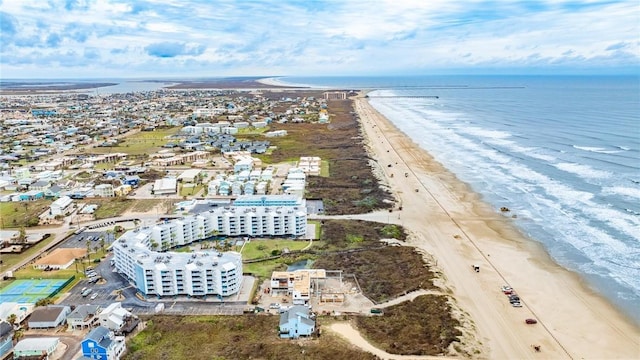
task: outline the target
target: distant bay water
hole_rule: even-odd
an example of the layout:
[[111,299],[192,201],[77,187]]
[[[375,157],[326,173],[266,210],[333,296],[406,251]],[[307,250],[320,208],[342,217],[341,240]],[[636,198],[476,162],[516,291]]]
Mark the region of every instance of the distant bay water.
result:
[[[497,209],[503,206],[510,208],[519,217],[514,222],[526,234],[542,244],[559,264],[582,275],[592,287],[612,301],[636,322],[640,323],[640,198],[640,78],[631,76],[426,76],[422,77],[359,77],[319,78],[285,77],[277,81],[295,85],[349,89],[370,89],[370,103],[412,139],[481,195]],[[436,98],[410,96],[438,96]]]

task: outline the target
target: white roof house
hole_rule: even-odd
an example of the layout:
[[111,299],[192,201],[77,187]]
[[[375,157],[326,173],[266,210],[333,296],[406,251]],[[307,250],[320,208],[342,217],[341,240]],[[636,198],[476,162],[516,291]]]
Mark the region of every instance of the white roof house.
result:
[[153,187],[153,193],[157,195],[166,194],[175,194],[177,191],[177,178],[163,178],[155,180]]
[[69,196],[63,196],[53,202],[50,206],[50,214],[53,216],[60,215],[64,215],[64,214],[67,210],[72,205],[73,201]]
[[58,337],[39,337],[35,338],[26,338],[17,343],[13,350],[14,354],[14,359],[19,359],[23,357],[46,355],[47,360],[52,353],[54,353],[60,342]]
[[203,170],[197,169],[189,169],[180,174],[177,179],[180,181],[185,182],[195,182],[195,181],[198,176],[202,171]]
[[131,316],[131,313],[126,310],[127,309],[122,308],[122,304],[120,302],[116,302],[111,304],[106,308],[100,312],[98,316],[100,325],[105,327],[110,330],[115,331],[120,330],[125,321],[126,318]]

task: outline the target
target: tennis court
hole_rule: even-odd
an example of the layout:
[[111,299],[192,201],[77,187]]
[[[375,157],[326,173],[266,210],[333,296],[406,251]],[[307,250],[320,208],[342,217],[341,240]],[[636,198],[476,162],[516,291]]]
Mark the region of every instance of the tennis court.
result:
[[22,280],[16,280],[0,290],[0,303],[7,302],[30,303],[35,303],[40,299],[49,297],[56,294],[74,278],[62,279]]

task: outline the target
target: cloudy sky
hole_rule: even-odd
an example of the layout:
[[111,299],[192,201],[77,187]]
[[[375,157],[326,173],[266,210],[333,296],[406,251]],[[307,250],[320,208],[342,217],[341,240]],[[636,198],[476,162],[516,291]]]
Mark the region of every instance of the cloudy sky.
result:
[[640,69],[640,4],[638,0],[620,1],[595,0],[591,1],[536,0],[526,1],[420,0],[287,0],[271,1],[250,0],[0,0],[0,78],[79,78],[173,76],[193,77],[287,75],[376,75],[466,73],[637,73]]

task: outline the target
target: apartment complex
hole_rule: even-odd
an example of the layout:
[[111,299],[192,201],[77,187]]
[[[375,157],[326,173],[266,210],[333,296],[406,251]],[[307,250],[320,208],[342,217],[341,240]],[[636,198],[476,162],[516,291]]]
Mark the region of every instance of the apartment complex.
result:
[[240,288],[242,279],[242,264],[240,254],[234,252],[220,253],[216,251],[203,251],[192,253],[159,252],[150,249],[157,248],[154,233],[151,228],[143,228],[125,233],[112,245],[114,254],[114,264],[116,269],[130,280],[140,292],[146,295],[168,296],[173,295],[205,296],[210,295],[229,296],[238,292]]
[[175,295],[206,296],[211,295],[229,296],[239,291],[242,278],[242,264],[240,254],[233,252],[202,251],[193,253],[177,253],[164,251],[216,235],[239,236],[300,236],[306,234],[307,216],[303,198],[280,196],[241,196],[234,202],[234,206],[216,207],[209,211],[166,222],[152,227],[146,227],[126,232],[112,245],[114,254],[114,264],[118,272],[124,274],[143,294],[160,296]]

